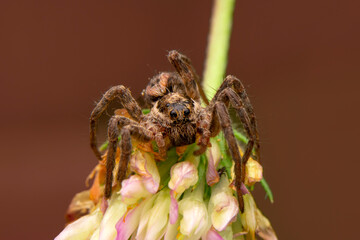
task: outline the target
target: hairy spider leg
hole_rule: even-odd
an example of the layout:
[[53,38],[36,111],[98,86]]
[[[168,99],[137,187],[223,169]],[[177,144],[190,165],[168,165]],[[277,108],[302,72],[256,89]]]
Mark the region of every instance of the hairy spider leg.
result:
[[244,204],[243,197],[241,192],[242,176],[242,168],[243,170],[242,161],[236,139],[235,139],[230,118],[227,108],[224,102],[220,102],[215,103],[215,107],[218,118],[226,140],[229,147],[229,150],[233,160],[234,160],[235,164],[235,186],[237,191],[237,195],[239,204],[239,206],[242,213],[244,210]]
[[138,140],[143,142],[147,142],[152,139],[152,135],[150,131],[143,127],[138,123],[132,120],[122,116],[115,115],[110,119],[108,129],[108,136],[109,144],[106,163],[106,172],[105,193],[105,198],[109,198],[111,196],[113,179],[113,172],[115,165],[116,150],[118,145],[118,138],[120,134],[121,136],[120,148],[121,152],[118,171],[117,176],[117,181],[119,185],[125,179],[132,148],[131,137]]
[[[258,130],[257,126],[256,117],[253,108],[243,85],[240,80],[235,77],[236,76],[228,75],[225,79],[224,81],[215,95],[214,99],[217,99],[219,94],[224,90],[224,89],[229,88],[233,89],[241,99],[242,104],[250,121],[250,125],[252,129],[253,135],[255,153],[258,161],[260,161],[260,146]],[[239,112],[238,112],[240,119],[241,117]],[[244,127],[246,128],[245,124]],[[241,113],[244,114],[246,113]]]
[[[216,136],[219,131],[219,124],[223,131],[229,147],[230,153],[235,163],[236,187],[238,194],[239,204],[242,211],[243,211],[243,205],[241,193],[241,183],[243,183],[245,179],[245,165],[251,154],[254,144],[257,139],[257,135],[253,131],[254,128],[251,121],[243,100],[236,91],[232,88],[230,83],[235,82],[237,86],[240,81],[231,76],[226,78],[224,82],[202,114],[200,112],[198,126],[199,132],[203,134],[200,136],[198,144],[200,147],[194,154],[198,155],[203,153],[206,149],[207,145],[209,142],[210,136]],[[240,119],[247,134],[249,140],[246,147],[243,157],[241,158],[238,148],[237,142],[234,136],[232,128],[230,116],[227,109],[229,102],[236,111]]]
[[[218,97],[218,101],[224,102],[226,105],[229,101],[231,105],[234,109],[235,109],[240,119],[247,134],[248,138],[248,142],[244,153],[242,158],[243,160],[243,165],[245,166],[251,154],[252,149],[253,149],[255,138],[248,115],[244,107],[241,99],[238,95],[233,89],[229,88],[226,88],[222,90],[222,92],[216,97]],[[246,175],[242,175],[244,179],[244,177]]]
[[206,105],[210,104],[203,90],[200,86],[200,79],[192,65],[191,60],[184,55],[181,54],[175,50],[173,50],[169,52],[168,57],[169,62],[173,65],[183,80],[186,88],[187,94],[190,97],[194,100],[199,102],[200,100],[200,95]]
[[121,101],[120,102],[126,109],[133,119],[138,121],[143,118],[143,115],[141,109],[134,98],[131,95],[130,90],[121,85],[119,85],[111,88],[106,92],[93,110],[90,117],[90,145],[96,157],[101,160],[102,156],[97,146],[96,131],[97,120],[101,115],[107,108],[111,101],[117,98]]

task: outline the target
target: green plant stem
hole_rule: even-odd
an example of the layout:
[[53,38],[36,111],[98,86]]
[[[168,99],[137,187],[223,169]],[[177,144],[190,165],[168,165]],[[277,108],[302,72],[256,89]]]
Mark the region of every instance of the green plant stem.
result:
[[212,15],[210,32],[208,40],[208,44],[203,83],[203,87],[206,95],[208,99],[212,99],[215,93],[215,90],[218,89],[222,82],[225,74],[227,63],[228,52],[231,33],[234,7],[236,0],[215,0]]

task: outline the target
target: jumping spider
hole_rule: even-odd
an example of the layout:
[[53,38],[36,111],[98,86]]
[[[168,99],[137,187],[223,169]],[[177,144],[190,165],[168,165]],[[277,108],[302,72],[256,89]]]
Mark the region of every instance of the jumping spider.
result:
[[[131,119],[123,116],[115,115],[111,117],[108,127],[108,136],[109,144],[106,163],[106,170],[105,197],[109,198],[111,196],[115,158],[119,134],[121,138],[120,145],[121,153],[117,180],[120,184],[125,177],[132,149],[131,138],[143,142],[156,141],[160,155],[165,156],[167,149],[173,146],[182,146],[194,143],[197,139],[198,148],[193,154],[198,155],[203,154],[209,144],[209,139],[218,135],[222,128],[231,156],[235,163],[235,182],[240,208],[243,212],[244,205],[240,188],[245,176],[244,167],[254,147],[257,157],[259,150],[259,141],[256,121],[252,106],[241,82],[233,76],[227,76],[211,101],[208,102],[202,90],[198,85],[199,79],[189,59],[185,56],[174,50],[169,52],[168,59],[178,72],[162,72],[152,78],[142,94],[145,99],[151,106],[150,114],[144,115],[140,107],[127,88],[121,85],[112,87],[105,93],[92,112],[90,119],[90,137],[91,147],[97,158],[101,160],[102,156],[97,147],[96,140],[96,126],[98,118],[105,111],[112,100],[118,98],[130,115]],[[229,104],[233,107],[241,121],[249,140],[242,157],[240,155],[237,142],[234,135],[228,110]],[[201,107],[201,97],[207,106]]]

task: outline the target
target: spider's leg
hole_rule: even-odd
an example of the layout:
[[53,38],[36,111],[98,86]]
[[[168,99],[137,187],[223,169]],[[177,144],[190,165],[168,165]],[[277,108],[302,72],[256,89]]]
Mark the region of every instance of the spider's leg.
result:
[[186,88],[181,78],[178,73],[174,72],[161,72],[150,79],[150,81],[142,93],[146,102],[151,106],[152,106],[161,98],[165,95],[171,92],[177,92],[183,95],[186,95]]
[[143,127],[138,123],[125,117],[116,115],[110,119],[109,123],[108,132],[109,146],[107,154],[106,169],[105,196],[108,199],[111,195],[113,179],[113,172],[115,165],[116,150],[118,145],[118,138],[121,134],[121,139],[120,148],[121,152],[118,171],[117,176],[117,180],[120,185],[124,179],[126,175],[127,168],[130,158],[132,147],[131,140],[131,136],[141,141],[151,141],[151,134],[148,130]]
[[130,90],[121,85],[115,86],[111,88],[106,92],[93,110],[90,117],[90,145],[94,153],[99,160],[101,160],[101,154],[97,148],[96,135],[96,125],[98,119],[101,115],[107,108],[109,104],[113,99],[117,97],[121,103],[131,116],[135,120],[139,121],[143,116],[141,109],[135,100],[131,95]]
[[[243,158],[243,165],[245,165],[251,154],[254,144],[256,137],[256,136],[253,131],[253,130],[248,114],[243,105],[242,100],[235,91],[231,88],[225,88],[218,96],[218,100],[227,103],[229,102],[236,111],[244,127],[248,137],[248,141],[245,152],[242,158]],[[244,179],[244,174],[243,177]]]
[[215,105],[216,112],[219,118],[220,125],[224,133],[225,138],[227,142],[231,156],[235,163],[235,185],[237,192],[238,201],[241,212],[243,212],[244,208],[243,195],[242,197],[241,189],[243,170],[242,161],[238,147],[238,145],[233,132],[230,117],[226,106],[224,102],[218,101]]
[[[213,101],[219,98],[219,96],[226,88],[230,88],[233,89],[240,98],[243,106],[246,113],[245,113],[248,117],[250,124],[251,129],[253,133],[254,139],[254,145],[256,156],[260,161],[260,151],[259,136],[257,126],[256,117],[253,108],[243,85],[239,79],[238,79],[234,76],[228,75],[230,76],[227,76],[217,92],[213,100]],[[240,115],[239,111],[238,114]]]
[[168,59],[170,62],[175,68],[183,80],[186,88],[187,94],[188,96],[196,101],[200,101],[200,97],[202,98],[204,102],[208,105],[209,103],[203,90],[201,87],[199,89],[200,83],[200,79],[191,63],[190,59],[176,51],[177,50],[171,50],[168,55]]

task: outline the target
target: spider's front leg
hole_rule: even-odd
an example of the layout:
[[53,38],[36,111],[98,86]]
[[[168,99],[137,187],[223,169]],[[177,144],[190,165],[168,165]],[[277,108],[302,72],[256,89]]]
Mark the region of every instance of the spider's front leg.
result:
[[96,136],[96,127],[98,119],[101,115],[107,108],[110,103],[113,99],[118,98],[123,106],[124,106],[133,119],[138,121],[143,118],[143,115],[141,109],[135,100],[131,95],[130,90],[121,85],[115,86],[111,88],[106,92],[93,110],[91,114],[90,121],[90,145],[94,153],[100,161],[102,157],[97,147]]
[[109,198],[111,196],[113,179],[113,172],[115,165],[116,150],[118,145],[118,138],[120,134],[121,136],[120,148],[121,152],[117,177],[118,184],[121,184],[122,180],[126,177],[127,170],[132,148],[131,140],[131,136],[142,142],[146,142],[152,140],[152,133],[138,123],[132,120],[122,116],[115,115],[109,120],[108,135],[109,145],[107,154],[106,167],[106,171],[105,194],[104,192],[105,198]]
[[175,50],[173,50],[169,52],[168,57],[169,62],[174,66],[176,70],[183,80],[185,85],[187,94],[188,96],[196,101],[200,101],[200,95],[203,100],[205,104],[210,104],[209,103],[203,90],[201,87],[199,89],[200,83],[200,79],[192,65],[191,60],[185,56],[186,55],[181,54]]

